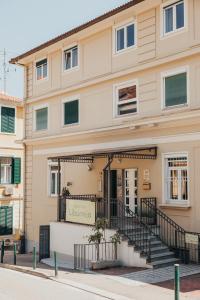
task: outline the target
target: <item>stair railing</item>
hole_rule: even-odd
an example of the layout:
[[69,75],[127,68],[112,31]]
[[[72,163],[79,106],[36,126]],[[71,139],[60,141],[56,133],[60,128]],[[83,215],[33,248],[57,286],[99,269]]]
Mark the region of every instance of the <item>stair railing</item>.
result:
[[[183,262],[187,263],[192,262],[200,263],[200,233],[192,233],[185,230],[173,220],[162,211],[157,208],[156,198],[142,198],[140,202],[141,206],[140,207],[140,216],[141,220],[146,226],[150,226],[154,232],[162,242],[168,246],[171,250],[175,252],[176,256],[180,258]],[[189,242],[187,237],[191,237],[191,239],[196,240],[196,244]]]

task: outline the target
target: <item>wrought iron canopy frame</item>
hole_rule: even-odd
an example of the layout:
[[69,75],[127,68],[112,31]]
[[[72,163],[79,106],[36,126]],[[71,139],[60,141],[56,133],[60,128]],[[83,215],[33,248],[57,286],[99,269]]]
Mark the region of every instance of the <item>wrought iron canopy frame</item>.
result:
[[101,152],[96,152],[89,154],[70,155],[53,157],[50,157],[47,159],[53,162],[58,162],[58,160],[61,164],[63,162],[78,163],[87,163],[85,164],[93,163],[95,158],[109,158],[107,157],[113,158],[124,159],[122,158],[131,159],[148,159],[155,160],[157,157],[157,147],[150,147],[146,148],[141,148],[128,150]]

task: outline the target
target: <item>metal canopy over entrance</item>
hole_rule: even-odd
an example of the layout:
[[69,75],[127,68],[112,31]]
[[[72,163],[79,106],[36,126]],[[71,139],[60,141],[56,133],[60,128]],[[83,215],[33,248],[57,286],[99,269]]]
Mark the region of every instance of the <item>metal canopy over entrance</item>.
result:
[[93,162],[95,158],[106,158],[108,157],[113,158],[117,158],[138,159],[156,159],[157,157],[157,147],[149,147],[147,148],[142,148],[127,150],[112,151],[104,152],[95,152],[90,154],[74,155],[70,155],[54,157],[49,157],[48,160],[50,160],[54,162],[58,162],[58,161],[62,162],[81,163],[91,163]]

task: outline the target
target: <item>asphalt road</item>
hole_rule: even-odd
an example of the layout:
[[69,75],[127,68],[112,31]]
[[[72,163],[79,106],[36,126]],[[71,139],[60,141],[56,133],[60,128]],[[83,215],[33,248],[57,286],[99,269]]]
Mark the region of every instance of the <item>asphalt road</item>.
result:
[[71,287],[67,285],[50,280],[37,277],[29,275],[14,271],[4,269],[0,269],[0,300],[57,300],[61,299],[72,300],[100,300],[109,299],[93,293],[81,290],[77,288]]

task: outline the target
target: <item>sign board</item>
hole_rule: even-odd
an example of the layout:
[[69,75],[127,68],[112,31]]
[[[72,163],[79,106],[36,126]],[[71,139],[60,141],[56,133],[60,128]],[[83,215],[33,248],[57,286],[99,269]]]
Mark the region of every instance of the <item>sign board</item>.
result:
[[95,202],[80,200],[75,200],[70,199],[66,200],[66,221],[76,223],[91,225],[94,225],[95,223]]
[[198,245],[199,243],[199,239],[198,235],[197,235],[186,233],[185,236],[185,242],[188,243]]

